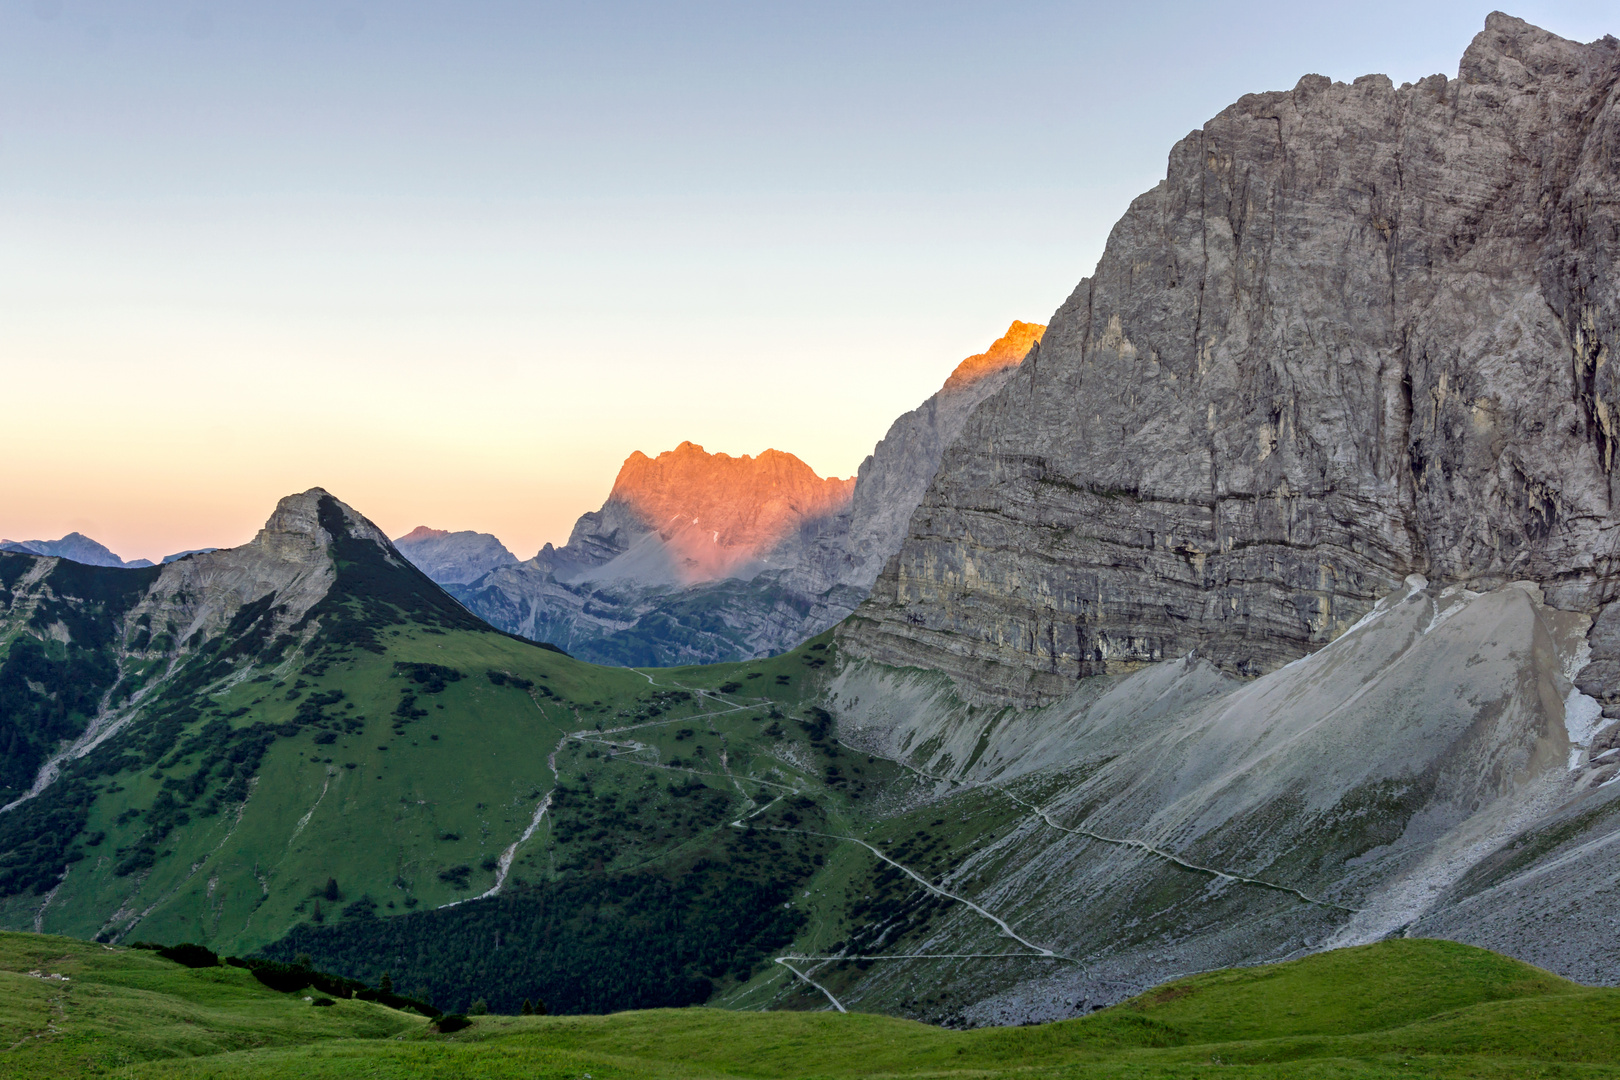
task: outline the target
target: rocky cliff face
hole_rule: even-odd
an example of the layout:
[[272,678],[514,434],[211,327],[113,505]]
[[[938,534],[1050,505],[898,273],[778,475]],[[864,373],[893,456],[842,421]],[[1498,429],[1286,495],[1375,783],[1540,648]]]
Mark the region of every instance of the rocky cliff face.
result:
[[639,666],[710,662],[770,654],[813,634],[802,629],[816,609],[816,599],[768,577],[768,572],[795,568],[821,533],[836,526],[855,481],[820,477],[794,455],[769,449],[757,457],[707,453],[702,447],[686,442],[651,459],[638,451],[627,458],[602,509],[580,516],[565,547],[547,546],[532,560],[495,569],[470,584],[446,585],[469,609],[499,628],[556,646],[595,662]]
[[517,558],[492,534],[467,531],[451,532],[420,526],[411,532],[394,540],[394,547],[414,565],[439,584],[465,584],[473,581],[495,568],[517,563]]
[[[1290,91],[1248,95],[1173,148],[1165,181],[1135,201],[1114,230],[1094,276],[1081,282],[1018,373],[967,420],[922,501],[903,545],[843,640],[849,652],[887,663],[943,669],[971,692],[996,700],[1050,701],[1082,677],[1195,653],[1227,672],[1254,675],[1329,643],[1411,572],[1484,590],[1518,578],[1539,582],[1553,606],[1599,615],[1616,596],[1615,461],[1620,384],[1609,361],[1620,333],[1620,101],[1620,42],[1576,44],[1496,13],[1463,56],[1457,79],[1437,75],[1399,88],[1375,74],[1346,85],[1309,75]],[[1620,670],[1602,633],[1585,686],[1610,704]]]
[[449,584],[453,593],[478,615],[507,631],[552,643],[593,661],[640,666],[735,660],[781,652],[841,621],[862,601],[901,539],[946,446],[956,439],[972,410],[1004,384],[1045,329],[1037,324],[1016,322],[985,352],[963,360],[940,391],[894,423],[852,480],[822,479],[791,454],[768,450],[757,458],[711,455],[691,442],[651,459],[638,452],[627,460],[603,509],[580,517],[565,548],[545,547],[533,561],[497,569],[470,585]]

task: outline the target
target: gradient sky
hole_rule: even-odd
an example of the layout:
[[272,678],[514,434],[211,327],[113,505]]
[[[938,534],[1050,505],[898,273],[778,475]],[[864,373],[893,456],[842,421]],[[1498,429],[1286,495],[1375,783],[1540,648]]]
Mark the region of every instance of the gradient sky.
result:
[[[1016,317],[1043,322],[1093,265],[1128,200],[1161,179],[1170,145],[1246,92],[1290,88],[1307,71],[1345,80],[1375,70],[1403,82],[1455,67],[1492,5],[1473,3],[725,3],[108,2],[101,0],[0,0],[0,537],[49,539],[80,529],[129,558],[249,540],[281,494],[323,485],[397,535],[418,524],[496,532],[521,558],[565,536],[578,513],[598,506],[629,451],[659,452],[687,439],[730,454],[791,450],[822,474],[850,475],[893,418],[933,392],[961,357],[981,350]],[[1620,32],[1615,4],[1548,0],[1511,12],[1579,41]]]

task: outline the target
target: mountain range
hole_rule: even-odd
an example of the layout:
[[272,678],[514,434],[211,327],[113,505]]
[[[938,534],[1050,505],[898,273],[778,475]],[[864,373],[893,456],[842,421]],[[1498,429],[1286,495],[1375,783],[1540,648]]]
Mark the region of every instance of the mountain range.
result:
[[[87,565],[132,568],[142,568],[155,565],[148,559],[123,560],[104,545],[78,532],[72,532],[58,540],[52,541],[33,540],[27,541],[0,540],[0,550],[63,558]],[[218,549],[200,548],[180,552],[163,557],[162,564],[174,562],[187,556]]]
[[[943,454],[975,407],[1001,387],[1045,330],[1038,324],[1015,322],[986,352],[963,359],[938,393],[896,420],[851,480],[823,479],[792,454],[769,449],[757,457],[708,453],[690,442],[651,458],[637,451],[627,458],[602,509],[581,516],[563,548],[546,547],[525,563],[486,554],[502,547],[485,533],[433,534],[431,549],[424,528],[395,541],[401,551],[478,615],[506,631],[557,645],[582,658],[601,663],[663,666],[730,661],[777,654],[839,622],[865,599],[886,560],[898,549],[908,522]],[[488,573],[473,578],[470,568],[487,564]]]
[[[0,555],[0,926],[116,941],[192,941],[394,985],[446,1008],[540,997],[564,1013],[685,1005],[882,1012],[961,1027],[1076,1017],[1189,973],[1285,960],[1339,947],[1423,936],[1485,946],[1585,983],[1619,983],[1620,582],[1612,556],[1616,387],[1608,362],[1620,325],[1620,40],[1579,44],[1494,13],[1450,77],[1396,86],[1380,75],[1245,97],[1173,148],[1165,180],[1131,204],[1097,266],[1053,317],[897,422],[853,481],[820,478],[790,454],[728,459],[693,446],[630,459],[602,510],[582,518],[568,544],[442,589],[361,513],[319,488],[285,498],[252,543],[151,568],[97,567],[26,551]],[[478,565],[419,529],[418,557],[462,575]],[[727,648],[731,662],[666,667]]]

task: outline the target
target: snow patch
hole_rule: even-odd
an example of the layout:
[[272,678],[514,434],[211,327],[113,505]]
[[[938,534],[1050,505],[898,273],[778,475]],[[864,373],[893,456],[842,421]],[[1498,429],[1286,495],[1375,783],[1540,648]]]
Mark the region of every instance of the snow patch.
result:
[[1605,722],[1601,705],[1593,698],[1583,693],[1573,684],[1580,671],[1590,663],[1592,651],[1589,642],[1583,639],[1564,659],[1563,674],[1572,685],[1564,703],[1564,721],[1571,748],[1569,752],[1568,769],[1573,772],[1580,767],[1582,756],[1597,734],[1613,722]]

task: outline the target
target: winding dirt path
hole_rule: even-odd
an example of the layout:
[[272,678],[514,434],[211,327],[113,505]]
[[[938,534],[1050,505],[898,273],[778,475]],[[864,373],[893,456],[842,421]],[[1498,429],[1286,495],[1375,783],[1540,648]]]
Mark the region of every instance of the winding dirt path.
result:
[[825,987],[811,979],[806,973],[801,971],[787,961],[791,958],[781,957],[776,957],[773,962],[786,968],[801,980],[822,993],[841,1014],[849,1012],[842,1003],[829,991]]

